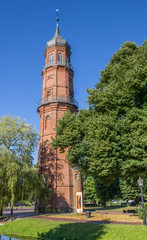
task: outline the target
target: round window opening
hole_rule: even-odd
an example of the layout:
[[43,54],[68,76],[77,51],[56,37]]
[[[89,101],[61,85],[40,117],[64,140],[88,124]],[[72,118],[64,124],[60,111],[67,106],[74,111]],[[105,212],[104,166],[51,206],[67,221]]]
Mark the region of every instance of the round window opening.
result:
[[49,140],[46,140],[45,143],[47,145],[49,145],[50,141],[49,143]]

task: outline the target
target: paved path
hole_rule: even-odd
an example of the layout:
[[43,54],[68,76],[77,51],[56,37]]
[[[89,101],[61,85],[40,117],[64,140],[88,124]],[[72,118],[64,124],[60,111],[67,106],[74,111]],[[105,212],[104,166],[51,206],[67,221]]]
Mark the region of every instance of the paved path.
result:
[[[27,208],[21,207],[23,208],[13,209],[13,215],[16,216],[16,215],[19,216],[17,215],[28,214],[33,214],[34,212],[34,207],[29,208],[25,207]],[[10,209],[6,209],[3,211],[3,215],[10,215],[11,211]]]

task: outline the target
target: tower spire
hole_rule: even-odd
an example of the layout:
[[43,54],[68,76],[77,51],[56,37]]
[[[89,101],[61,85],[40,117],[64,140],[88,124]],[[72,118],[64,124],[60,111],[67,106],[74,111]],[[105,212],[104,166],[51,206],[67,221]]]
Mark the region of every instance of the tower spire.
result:
[[71,47],[70,46],[65,39],[61,37],[59,29],[59,23],[58,25],[59,19],[59,12],[58,14],[59,9],[56,9],[57,18],[56,19],[56,23],[57,21],[56,25],[56,29],[55,34],[53,38],[47,42],[46,47],[46,49],[50,47],[55,45],[58,46],[67,46],[69,49],[69,51]]
[[61,37],[60,35],[58,21],[59,23],[59,12],[58,14],[59,9],[56,9],[57,16],[56,21],[57,21],[56,30],[54,38]]

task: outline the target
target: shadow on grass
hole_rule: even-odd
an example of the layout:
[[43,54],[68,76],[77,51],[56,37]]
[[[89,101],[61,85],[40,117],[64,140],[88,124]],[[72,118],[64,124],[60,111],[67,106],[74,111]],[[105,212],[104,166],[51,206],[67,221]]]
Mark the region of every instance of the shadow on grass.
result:
[[38,235],[38,239],[42,239],[59,240],[93,240],[100,239],[102,235],[106,234],[107,226],[105,225],[95,225],[84,223],[68,223],[64,224],[60,224],[57,228],[52,229],[45,233],[39,234]]

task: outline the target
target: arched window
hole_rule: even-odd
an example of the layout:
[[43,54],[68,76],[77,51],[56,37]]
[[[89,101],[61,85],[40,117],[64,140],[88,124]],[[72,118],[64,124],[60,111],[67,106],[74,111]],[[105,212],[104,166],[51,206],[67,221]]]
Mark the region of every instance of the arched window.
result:
[[58,62],[61,63],[63,62],[63,55],[60,53],[58,53]]
[[45,129],[49,128],[48,127],[48,123],[50,122],[48,122],[50,119],[50,115],[47,115],[45,118]]
[[76,173],[75,176],[75,180],[78,180],[79,178],[79,174]]
[[51,65],[54,61],[54,55],[52,53],[49,57],[49,61]]

